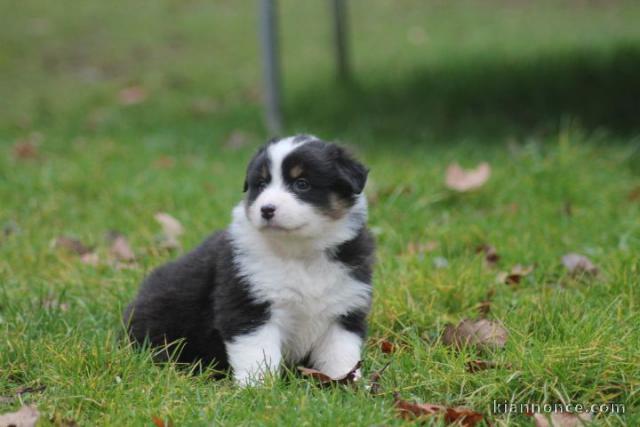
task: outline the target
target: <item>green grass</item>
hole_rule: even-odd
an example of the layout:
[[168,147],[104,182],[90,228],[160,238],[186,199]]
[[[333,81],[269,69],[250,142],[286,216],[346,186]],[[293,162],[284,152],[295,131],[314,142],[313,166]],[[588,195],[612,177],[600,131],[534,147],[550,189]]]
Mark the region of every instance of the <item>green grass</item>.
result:
[[[393,410],[392,391],[415,401],[467,406],[485,413],[497,425],[533,425],[529,417],[491,414],[492,400],[537,403],[624,403],[626,415],[599,415],[598,425],[640,425],[640,201],[628,197],[640,184],[640,121],[637,114],[640,91],[640,5],[632,1],[596,2],[407,2],[352,1],[354,83],[347,88],[334,84],[325,3],[282,1],[287,130],[309,132],[350,143],[370,167],[371,226],[378,232],[379,257],[369,343],[363,357],[366,374],[392,361],[382,380],[384,396],[371,398],[363,387],[320,389],[299,378],[282,379],[255,389],[238,389],[228,381],[215,382],[171,366],[155,366],[147,353],[135,352],[119,342],[121,309],[132,298],[142,277],[153,267],[177,255],[159,250],[154,213],[165,210],[185,226],[184,249],[194,246],[213,230],[227,226],[231,207],[240,199],[244,167],[253,150],[268,137],[261,123],[254,4],[250,2],[160,1],[117,6],[104,1],[0,3],[0,225],[14,231],[0,236],[0,396],[10,395],[23,385],[47,385],[43,392],[23,395],[24,402],[37,404],[45,425],[52,416],[75,419],[81,425],[151,425],[151,416],[171,417],[177,425],[401,425]],[[436,342],[446,323],[477,316],[477,308],[493,289],[490,318],[502,321],[511,334],[505,348],[482,357],[510,364],[511,368],[468,373],[464,363],[477,356],[470,350],[455,353]],[[117,229],[128,237],[139,259],[135,268],[118,269],[106,262],[92,267],[50,245],[58,235],[72,235],[95,247],[103,260],[108,259],[104,233]],[[468,166],[487,160],[494,170],[489,183],[474,194],[455,195],[443,188],[444,169],[453,160]],[[602,274],[592,281],[568,276],[559,259],[567,252],[581,252],[596,262]],[[518,263],[537,265],[533,273],[515,288],[496,283],[496,274]],[[132,84],[143,85],[149,97],[137,106],[118,105],[117,91]],[[36,159],[16,159],[13,146],[36,132],[40,134]],[[498,269],[488,269],[474,249],[483,242],[494,245],[501,256]],[[440,244],[434,252],[412,255],[407,245],[434,240]],[[236,150],[223,142],[237,129],[247,134],[247,145]],[[384,337],[399,345],[396,354],[384,355],[374,341]],[[17,409],[22,402],[0,403],[0,414]],[[434,268],[434,257],[447,258],[448,268]]]

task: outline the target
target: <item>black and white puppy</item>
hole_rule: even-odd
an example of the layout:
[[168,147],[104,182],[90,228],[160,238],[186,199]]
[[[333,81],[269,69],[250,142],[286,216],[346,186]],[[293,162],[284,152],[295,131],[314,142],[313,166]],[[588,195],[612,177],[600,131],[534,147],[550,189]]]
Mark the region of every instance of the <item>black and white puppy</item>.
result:
[[166,358],[179,343],[178,362],[200,362],[224,370],[231,366],[236,382],[249,385],[284,362],[291,364],[304,363],[333,377],[347,374],[360,359],[372,294],[371,278],[374,259],[374,242],[366,227],[367,205],[363,192],[368,170],[341,147],[305,134],[269,142],[257,152],[249,164],[244,189],[246,196],[233,210],[231,224],[227,230],[215,233],[190,253],[153,271],[144,281],[136,298],[125,310],[125,322],[134,341],[164,348],[160,353]]

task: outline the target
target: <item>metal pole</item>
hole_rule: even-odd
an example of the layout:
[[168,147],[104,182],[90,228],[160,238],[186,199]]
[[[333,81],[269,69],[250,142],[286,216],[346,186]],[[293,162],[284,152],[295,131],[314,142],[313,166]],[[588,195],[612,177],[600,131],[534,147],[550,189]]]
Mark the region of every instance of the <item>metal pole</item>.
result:
[[279,54],[278,37],[277,5],[275,0],[260,0],[260,11],[259,15],[260,25],[260,40],[262,51],[263,73],[263,81],[265,92],[265,112],[267,128],[272,135],[279,135],[282,130],[281,93],[281,75]]
[[345,82],[350,79],[350,74],[348,56],[348,44],[347,40],[348,22],[346,3],[346,0],[330,0],[332,4],[334,44],[338,80]]

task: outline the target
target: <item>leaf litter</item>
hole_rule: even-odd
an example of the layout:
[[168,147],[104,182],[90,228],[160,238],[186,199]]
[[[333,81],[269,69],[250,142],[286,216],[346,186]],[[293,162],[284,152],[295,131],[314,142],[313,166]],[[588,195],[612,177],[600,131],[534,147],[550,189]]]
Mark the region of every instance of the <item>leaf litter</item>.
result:
[[468,192],[480,188],[487,182],[491,175],[491,168],[489,164],[484,162],[472,169],[464,169],[457,163],[450,164],[447,168],[445,175],[445,184],[448,189],[460,192]]
[[484,420],[484,415],[471,409],[464,407],[450,407],[442,405],[426,403],[414,403],[401,399],[398,393],[394,393],[394,404],[399,417],[407,420],[411,420],[436,416],[443,417],[446,424],[456,424],[467,427],[473,427]]
[[40,417],[40,412],[33,406],[27,405],[22,407],[17,411],[0,415],[0,427],[35,427],[37,422]]
[[562,263],[569,272],[570,274],[575,275],[585,274],[594,276],[599,273],[599,269],[592,263],[590,259],[583,255],[576,253],[568,253],[562,257]]
[[361,368],[361,361],[357,361],[359,362],[346,374],[340,377],[332,377],[318,370],[301,366],[297,368],[302,375],[316,380],[321,386],[340,385],[349,385],[354,383],[357,379],[358,370]]
[[159,212],[154,215],[155,220],[160,224],[163,230],[163,233],[161,241],[161,247],[168,249],[177,249],[181,247],[179,240],[179,238],[183,233],[183,226],[177,219],[167,213]]
[[508,338],[508,332],[502,325],[497,322],[486,319],[471,320],[465,319],[456,326],[450,324],[446,326],[441,339],[443,344],[459,349],[461,349],[467,346],[472,346],[480,350],[500,349],[504,347]]

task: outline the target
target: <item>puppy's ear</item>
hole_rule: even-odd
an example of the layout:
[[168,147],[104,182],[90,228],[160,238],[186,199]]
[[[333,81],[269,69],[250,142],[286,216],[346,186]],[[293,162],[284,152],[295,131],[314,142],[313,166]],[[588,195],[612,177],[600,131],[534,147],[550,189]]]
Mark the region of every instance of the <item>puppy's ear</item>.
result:
[[243,193],[246,193],[248,190],[248,181],[245,177],[243,188]]
[[369,170],[352,156],[348,151],[335,145],[331,145],[331,157],[337,171],[339,182],[352,194],[360,194],[363,190],[365,186]]

